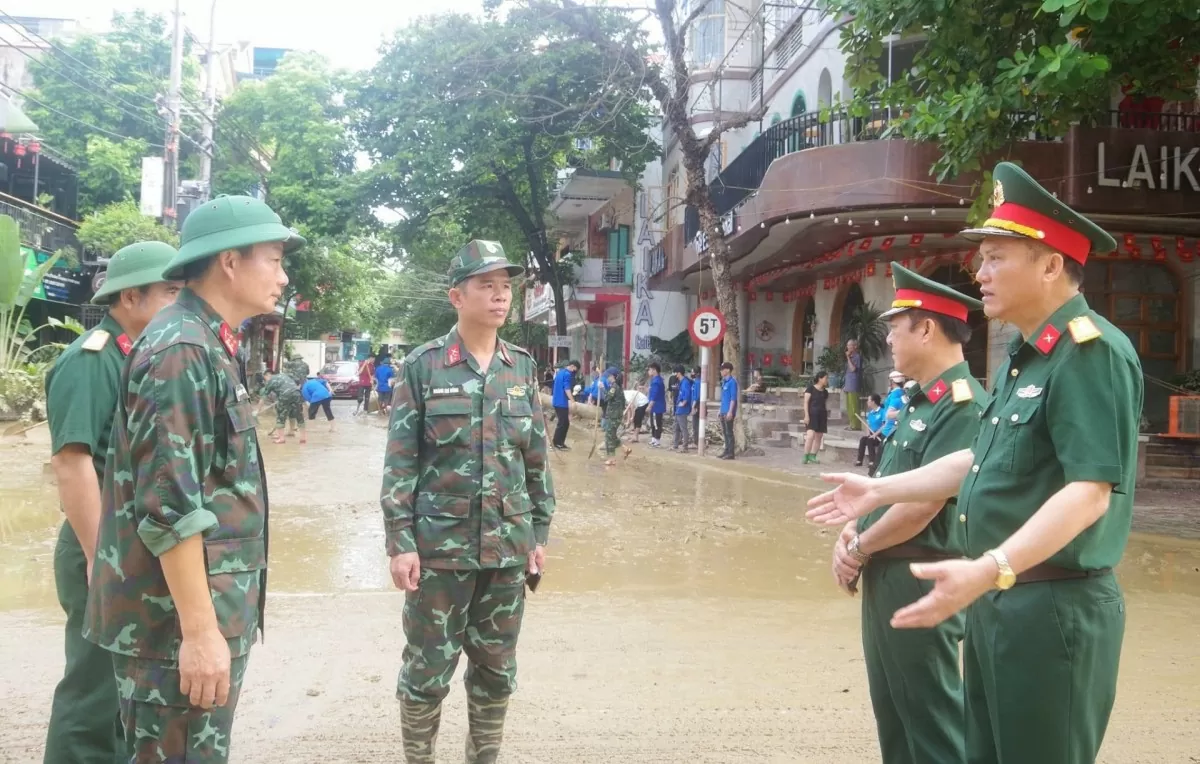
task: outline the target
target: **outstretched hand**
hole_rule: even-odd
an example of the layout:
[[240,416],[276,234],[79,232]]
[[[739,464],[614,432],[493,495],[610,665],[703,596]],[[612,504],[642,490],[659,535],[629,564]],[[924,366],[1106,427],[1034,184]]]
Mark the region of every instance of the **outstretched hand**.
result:
[[820,476],[823,481],[836,484],[835,488],[809,500],[806,518],[815,523],[828,526],[836,526],[864,516],[881,504],[873,480],[868,477],[854,473],[827,473]]
[[940,562],[911,564],[911,570],[915,578],[934,581],[934,589],[917,601],[895,612],[891,620],[892,628],[932,628],[964,609],[978,598],[991,589],[997,573],[997,566],[989,556],[973,560],[948,560]]

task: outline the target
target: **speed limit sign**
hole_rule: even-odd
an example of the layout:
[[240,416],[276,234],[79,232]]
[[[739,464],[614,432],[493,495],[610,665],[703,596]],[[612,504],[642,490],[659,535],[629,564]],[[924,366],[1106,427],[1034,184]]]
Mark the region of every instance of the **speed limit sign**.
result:
[[720,343],[726,331],[725,320],[720,311],[713,307],[702,307],[693,313],[689,321],[689,332],[692,339],[696,344],[705,347],[713,347]]

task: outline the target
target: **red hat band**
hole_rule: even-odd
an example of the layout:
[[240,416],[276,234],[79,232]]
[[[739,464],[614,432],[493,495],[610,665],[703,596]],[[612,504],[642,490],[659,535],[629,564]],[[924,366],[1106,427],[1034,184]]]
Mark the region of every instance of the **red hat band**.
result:
[[1032,209],[1011,202],[1007,202],[994,208],[991,217],[982,225],[1002,229],[1040,241],[1083,265],[1086,261],[1091,248],[1091,243],[1087,236]]
[[968,316],[968,310],[965,305],[957,301],[935,294],[912,289],[897,289],[892,308],[915,308],[945,315],[959,320],[966,321]]

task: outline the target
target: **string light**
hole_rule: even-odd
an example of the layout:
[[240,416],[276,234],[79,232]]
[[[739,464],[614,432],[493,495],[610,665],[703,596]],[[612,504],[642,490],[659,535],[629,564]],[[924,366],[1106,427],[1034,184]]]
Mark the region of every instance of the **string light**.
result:
[[875,227],[880,225],[880,221],[878,219],[874,220],[874,222]]
[[853,220],[848,220],[848,224],[849,226],[853,226]]
[[961,198],[960,198],[958,203],[961,206],[965,205],[965,199]]
[[937,214],[937,210],[935,209],[931,209],[931,214],[932,216],[936,216]]
[[766,228],[765,223],[766,222],[761,222],[760,225],[760,229],[764,229]]
[[839,223],[839,218],[835,216],[833,223],[837,224]]
[[815,212],[810,212],[810,219],[815,219]]
[[1093,188],[1089,185],[1086,190],[1088,194],[1092,194],[1093,192]]
[[785,225],[790,225],[790,217],[785,219]]
[[903,217],[903,221],[906,222],[910,221],[909,220],[909,216],[908,215],[904,215]]

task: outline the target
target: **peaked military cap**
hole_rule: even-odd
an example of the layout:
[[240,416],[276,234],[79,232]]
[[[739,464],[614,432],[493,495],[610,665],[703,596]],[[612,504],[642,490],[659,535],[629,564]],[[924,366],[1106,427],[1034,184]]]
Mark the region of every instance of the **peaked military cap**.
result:
[[948,316],[966,322],[969,311],[983,309],[983,304],[978,300],[970,297],[954,289],[924,277],[898,264],[893,264],[893,281],[896,292],[891,308],[881,314],[881,318],[887,318],[910,309],[918,309]]
[[976,241],[988,236],[1000,236],[1026,238],[1041,241],[1066,256],[1084,265],[1090,254],[1106,254],[1115,250],[1117,245],[1113,237],[1093,222],[1073,210],[1048,192],[1023,170],[1010,162],[1000,162],[993,172],[993,209],[990,217],[980,227],[967,229],[961,232],[964,237]]
[[450,286],[455,287],[469,277],[499,270],[504,270],[512,277],[520,276],[525,272],[523,267],[512,263],[508,260],[503,248],[498,242],[481,240],[472,240],[460,250],[451,261],[448,273]]
[[181,279],[184,266],[228,250],[251,246],[258,243],[283,242],[285,254],[294,251],[305,244],[305,239],[283,225],[280,217],[265,202],[246,196],[220,196],[203,205],[188,215],[181,232],[181,244],[179,252],[163,276],[168,279]]
[[119,250],[109,261],[104,282],[91,299],[91,303],[99,305],[113,303],[122,290],[146,286],[167,280],[164,276],[164,271],[177,254],[177,250],[169,244],[156,241],[148,241],[131,244]]

